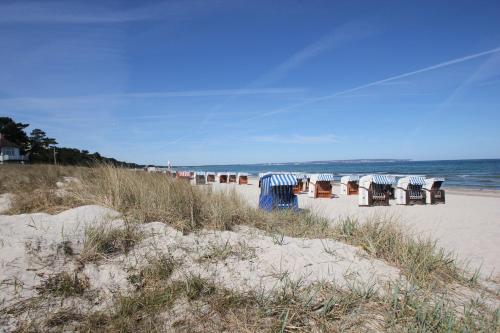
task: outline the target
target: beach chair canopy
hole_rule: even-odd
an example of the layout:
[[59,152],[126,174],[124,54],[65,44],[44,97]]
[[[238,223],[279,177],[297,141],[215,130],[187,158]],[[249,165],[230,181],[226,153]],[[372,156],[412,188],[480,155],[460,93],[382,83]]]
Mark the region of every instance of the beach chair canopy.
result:
[[404,177],[399,180],[400,181],[404,180],[405,181],[412,185],[425,185],[425,177],[419,176],[411,176],[407,177]]
[[228,172],[227,175],[230,176],[235,176],[238,175],[234,172]]
[[362,183],[366,183],[370,184],[371,183],[382,185],[391,185],[396,184],[396,180],[394,176],[386,175],[378,175],[374,174],[376,175],[367,175],[360,178],[359,182]]
[[310,179],[311,183],[315,184],[317,182],[325,181],[330,182],[334,180],[334,175],[332,174],[313,174]]
[[296,177],[290,174],[274,174],[270,175],[270,185],[274,187],[275,186],[293,186],[297,185],[297,181]]
[[205,172],[197,171],[198,172],[194,172],[194,176],[205,176]]
[[298,180],[302,180],[307,179],[307,175],[304,173],[295,173],[293,174],[297,179]]
[[214,172],[206,172],[205,175],[208,176],[214,176],[217,174]]
[[242,177],[247,177],[250,175],[248,173],[240,172],[237,174],[237,177],[244,176]]
[[396,186],[404,189],[408,189],[409,185],[421,186],[425,185],[426,178],[419,176],[406,176],[408,177],[403,177],[399,179]]
[[349,182],[358,182],[360,178],[359,175],[346,175],[341,177],[341,183],[343,184],[347,184]]
[[431,178],[425,179],[425,183],[423,187],[426,189],[431,190],[435,184],[438,189],[440,188],[445,179],[441,177],[433,177],[435,178]]
[[264,191],[268,191],[271,187],[282,186],[295,186],[297,185],[297,181],[296,177],[291,174],[278,174],[270,173],[263,176],[261,180]]
[[223,176],[228,176],[229,173],[225,172],[218,172],[217,175],[218,177]]

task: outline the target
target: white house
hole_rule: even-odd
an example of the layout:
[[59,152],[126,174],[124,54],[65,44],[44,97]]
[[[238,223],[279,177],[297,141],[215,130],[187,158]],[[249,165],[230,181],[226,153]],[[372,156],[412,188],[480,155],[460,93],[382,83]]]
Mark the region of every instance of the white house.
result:
[[0,164],[12,162],[19,163],[27,160],[28,158],[20,153],[20,147],[13,143],[8,140],[0,133]]

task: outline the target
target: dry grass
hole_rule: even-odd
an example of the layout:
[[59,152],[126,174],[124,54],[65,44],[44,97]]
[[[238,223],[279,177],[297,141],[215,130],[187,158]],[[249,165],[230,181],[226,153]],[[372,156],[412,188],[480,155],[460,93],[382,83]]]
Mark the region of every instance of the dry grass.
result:
[[67,272],[63,272],[58,274],[49,276],[46,280],[43,281],[41,285],[37,289],[38,293],[43,295],[46,294],[50,294],[53,296],[59,296],[63,298],[73,296],[82,295],[88,287],[88,281],[84,278],[79,277],[77,273],[71,274]]
[[241,241],[236,244],[231,244],[228,239],[227,241],[221,244],[215,243],[210,243],[202,256],[198,260],[198,262],[214,262],[222,260],[225,260],[230,257],[236,258],[240,260],[248,260],[256,256],[255,249],[245,242]]
[[395,287],[383,297],[369,286],[356,285],[349,289],[337,289],[333,284],[321,283],[304,286],[301,281],[288,281],[274,291],[268,294],[253,292],[237,292],[222,288],[207,280],[195,275],[187,275],[184,281],[170,281],[162,279],[162,283],[146,284],[131,295],[118,297],[114,306],[110,311],[92,313],[79,321],[78,331],[95,332],[299,332],[350,332],[373,331],[410,332],[496,332],[499,328],[499,313],[483,307],[479,304],[472,304],[458,315],[452,305],[422,297],[418,291],[406,291]]
[[122,227],[113,226],[108,223],[104,223],[96,226],[88,226],[85,230],[85,235],[83,247],[80,257],[81,263],[94,262],[105,259],[109,256],[121,253],[127,254],[133,247],[142,238],[142,234],[138,231],[136,226],[132,224],[126,224]]
[[89,172],[89,168],[46,165],[0,165],[0,193],[13,193],[12,208],[6,213],[13,214],[44,212],[53,214],[82,204],[71,197],[58,195],[56,183],[66,177],[81,177],[82,174]]
[[189,232],[202,228],[213,228],[227,230],[236,224],[240,224],[245,219],[248,209],[236,195],[228,196],[221,193],[215,193],[209,188],[200,189],[192,186],[187,182],[175,180],[163,174],[136,172],[126,169],[109,166],[102,166],[92,169],[91,173],[83,177],[82,185],[76,193],[75,197],[82,202],[93,203],[110,207],[125,214],[136,221],[142,222],[161,221],[185,232]]
[[471,276],[458,267],[452,254],[438,247],[435,241],[428,238],[411,237],[404,231],[402,226],[396,222],[389,219],[382,219],[374,218],[361,224],[355,219],[346,218],[334,226],[335,230],[339,240],[361,247],[370,254],[402,269],[405,274],[412,282],[424,285],[438,283],[442,284],[454,281],[471,284]]

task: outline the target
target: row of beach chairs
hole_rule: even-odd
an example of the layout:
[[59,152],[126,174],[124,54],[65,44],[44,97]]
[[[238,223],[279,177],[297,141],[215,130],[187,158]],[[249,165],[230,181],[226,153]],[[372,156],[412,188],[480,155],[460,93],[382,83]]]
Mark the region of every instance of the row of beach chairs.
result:
[[187,171],[176,171],[175,177],[179,179],[189,180],[192,184],[197,185],[203,185],[213,183],[235,183],[241,185],[248,184],[248,174],[246,173],[221,172],[217,173],[213,172]]
[[[441,188],[444,178],[427,178],[420,176],[406,176],[398,179],[394,176],[386,175],[368,175],[364,176],[350,175],[341,178],[341,193],[345,195],[358,195],[358,206],[365,206],[389,205],[389,199],[396,199],[396,203],[400,205],[427,204],[445,203],[445,191]],[[279,173],[260,173],[259,178],[259,186],[261,190],[259,201],[259,207],[266,210],[281,208],[287,208],[298,209],[298,193],[307,193],[310,198],[332,198],[332,184],[334,180],[334,174],[315,174],[311,175],[305,174]]]

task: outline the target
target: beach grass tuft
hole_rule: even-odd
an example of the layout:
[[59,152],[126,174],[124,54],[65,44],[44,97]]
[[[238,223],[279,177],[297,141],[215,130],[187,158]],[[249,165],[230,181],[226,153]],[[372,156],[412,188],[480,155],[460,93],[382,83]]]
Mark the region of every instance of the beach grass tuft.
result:
[[138,230],[137,225],[131,224],[125,224],[125,226],[113,226],[108,223],[101,223],[100,225],[86,226],[82,253],[80,257],[82,262],[93,262],[104,259],[108,256],[120,253],[128,253],[136,243],[140,241],[142,237],[142,233]]
[[84,278],[79,277],[76,272],[72,274],[67,272],[63,272],[61,273],[49,276],[46,280],[43,281],[41,285],[37,287],[38,293],[43,295],[48,294],[65,298],[65,297],[76,296],[82,295],[88,287],[88,281]]

